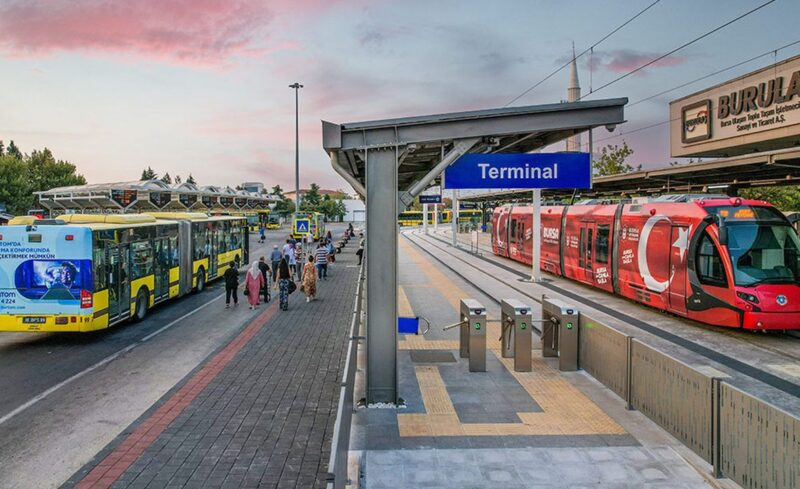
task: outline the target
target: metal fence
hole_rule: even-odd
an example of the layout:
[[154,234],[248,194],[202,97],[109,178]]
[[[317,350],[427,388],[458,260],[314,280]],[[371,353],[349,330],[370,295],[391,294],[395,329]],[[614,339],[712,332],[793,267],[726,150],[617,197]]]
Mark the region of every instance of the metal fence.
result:
[[349,338],[344,369],[341,382],[337,415],[334,427],[331,451],[328,467],[328,489],[343,489],[348,483],[348,456],[353,407],[355,375],[357,370],[357,357],[364,291],[364,272],[366,264],[366,255],[362,261],[362,265],[359,271],[353,311],[349,334]]
[[588,316],[581,315],[579,323],[579,366],[625,400],[630,409],[637,409],[674,436],[710,464],[715,477],[728,477],[746,489],[779,489],[800,488],[800,418],[784,411],[718,378],[713,377]]

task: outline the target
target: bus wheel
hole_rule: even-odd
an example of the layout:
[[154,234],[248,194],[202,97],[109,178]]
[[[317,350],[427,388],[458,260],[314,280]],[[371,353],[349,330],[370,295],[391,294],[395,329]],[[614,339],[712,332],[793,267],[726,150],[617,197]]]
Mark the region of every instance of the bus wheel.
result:
[[201,267],[198,271],[197,276],[197,283],[196,288],[195,288],[198,293],[203,291],[205,286],[205,275],[204,271]]
[[137,293],[137,298],[135,304],[134,321],[138,322],[144,320],[147,314],[148,310],[148,294],[146,289],[142,289]]

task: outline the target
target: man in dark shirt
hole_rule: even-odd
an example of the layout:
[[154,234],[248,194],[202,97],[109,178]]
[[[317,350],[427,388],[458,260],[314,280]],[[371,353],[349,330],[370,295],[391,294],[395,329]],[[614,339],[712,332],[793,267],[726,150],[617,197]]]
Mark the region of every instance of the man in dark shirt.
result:
[[238,295],[239,275],[234,263],[231,263],[229,268],[224,273],[224,277],[226,293],[226,308],[230,308],[230,301],[232,295],[235,307],[238,305]]
[[270,269],[266,262],[265,257],[261,256],[259,260],[258,267],[263,277],[264,281],[264,286],[260,292],[263,293],[265,303],[270,301],[269,275]]

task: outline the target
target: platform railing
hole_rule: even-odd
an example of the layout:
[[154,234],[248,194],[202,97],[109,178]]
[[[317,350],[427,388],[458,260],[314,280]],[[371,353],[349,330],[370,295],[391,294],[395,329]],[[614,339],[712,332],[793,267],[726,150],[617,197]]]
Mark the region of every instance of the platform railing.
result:
[[353,412],[354,387],[357,368],[357,361],[358,343],[361,338],[359,334],[362,318],[362,308],[364,295],[365,271],[367,260],[366,249],[362,258],[362,264],[359,270],[352,316],[348,339],[348,344],[341,384],[332,444],[328,468],[328,480],[327,489],[344,489],[348,482],[348,459],[350,436]]

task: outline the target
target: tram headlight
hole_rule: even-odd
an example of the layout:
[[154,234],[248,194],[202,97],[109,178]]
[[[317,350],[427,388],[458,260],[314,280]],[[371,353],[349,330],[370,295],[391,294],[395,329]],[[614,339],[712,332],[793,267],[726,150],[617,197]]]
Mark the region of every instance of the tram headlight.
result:
[[760,303],[759,302],[757,297],[751,294],[749,294],[745,292],[737,291],[736,293],[738,297],[749,302],[756,304]]

